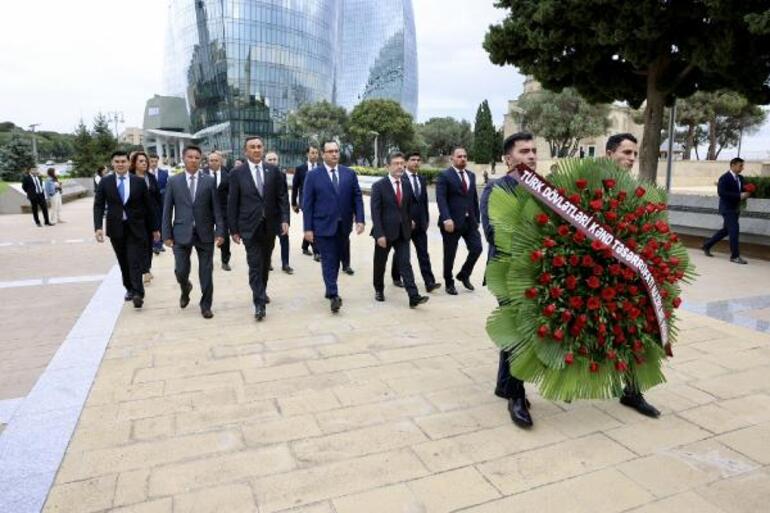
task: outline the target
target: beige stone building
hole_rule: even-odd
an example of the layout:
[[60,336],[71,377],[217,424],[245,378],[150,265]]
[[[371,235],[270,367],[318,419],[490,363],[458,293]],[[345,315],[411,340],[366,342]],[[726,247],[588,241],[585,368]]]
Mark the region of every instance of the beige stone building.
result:
[[143,145],[144,139],[144,134],[142,129],[138,127],[126,127],[119,137],[119,143],[125,143],[135,145]]
[[[643,131],[643,125],[635,123],[633,118],[634,110],[626,105],[615,103],[610,106],[609,119],[610,123],[607,133],[599,136],[582,139],[578,144],[586,157],[603,155],[608,137],[613,134],[627,132],[632,133],[641,142]],[[524,90],[517,100],[509,100],[507,112],[504,117],[504,136],[506,137],[522,129],[520,123],[517,118],[517,114],[522,112],[519,105],[522,99],[530,95],[538,94],[542,89],[541,84],[531,77],[525,77]],[[545,139],[538,137],[537,143],[538,154],[545,158],[550,158],[550,148]]]

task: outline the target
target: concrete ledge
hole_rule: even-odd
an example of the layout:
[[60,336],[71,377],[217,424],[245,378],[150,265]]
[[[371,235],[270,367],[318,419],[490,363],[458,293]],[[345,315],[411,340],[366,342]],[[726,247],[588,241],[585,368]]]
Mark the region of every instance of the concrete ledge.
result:
[[[723,220],[718,211],[718,198],[711,196],[706,196],[683,194],[672,194],[669,198],[669,221],[674,230],[680,233],[700,237],[708,237],[723,226]],[[741,228],[741,241],[758,245],[770,247],[770,199],[749,199],[745,210],[741,212],[740,224]]]

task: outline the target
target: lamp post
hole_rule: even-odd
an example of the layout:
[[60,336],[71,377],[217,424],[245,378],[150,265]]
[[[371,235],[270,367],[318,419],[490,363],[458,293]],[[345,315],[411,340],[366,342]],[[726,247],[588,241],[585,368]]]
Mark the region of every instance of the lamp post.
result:
[[369,130],[369,135],[374,135],[374,159],[375,167],[379,167],[378,150],[378,142],[379,132],[372,130],[370,132]]
[[115,135],[116,141],[119,137],[118,130],[118,123],[124,123],[124,116],[123,112],[119,111],[114,111],[107,114],[107,119],[115,124],[114,125]]
[[37,165],[38,160],[38,156],[36,138],[36,134],[35,130],[37,126],[40,126],[40,123],[34,123],[30,125],[29,126],[29,127],[32,132],[32,151],[34,160]]

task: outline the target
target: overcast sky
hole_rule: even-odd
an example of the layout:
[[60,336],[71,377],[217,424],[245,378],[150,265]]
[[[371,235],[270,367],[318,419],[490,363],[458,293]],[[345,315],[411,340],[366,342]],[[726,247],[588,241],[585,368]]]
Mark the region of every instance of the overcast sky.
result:
[[[89,124],[97,112],[123,112],[126,126],[141,126],[145,101],[154,94],[162,92],[163,52],[166,21],[166,0],[29,0],[2,2],[3,28],[0,32],[0,121],[8,120],[25,127],[32,123],[41,123],[42,130],[73,131],[81,117]],[[478,104],[484,99],[489,100],[495,123],[500,125],[508,100],[518,97],[522,89],[523,79],[514,68],[493,66],[481,46],[487,27],[501,18],[503,11],[493,8],[493,0],[413,0],[416,18],[419,70],[419,120],[448,115],[473,121]],[[766,157],[770,139],[770,125],[766,125],[761,133],[744,141],[744,150]]]

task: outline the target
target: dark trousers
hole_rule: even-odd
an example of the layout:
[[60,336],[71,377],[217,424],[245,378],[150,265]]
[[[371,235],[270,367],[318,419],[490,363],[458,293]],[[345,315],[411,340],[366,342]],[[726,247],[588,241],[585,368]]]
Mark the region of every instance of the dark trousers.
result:
[[45,224],[50,224],[46,199],[44,194],[40,193],[41,194],[35,194],[30,200],[33,218],[36,224],[39,225],[41,224],[39,219],[38,210],[42,210],[44,220]]
[[278,235],[280,246],[281,262],[282,268],[289,267],[289,249],[290,251],[289,242],[289,238],[288,234],[286,235]]
[[727,236],[729,236],[731,258],[737,258],[740,256],[739,241],[739,235],[740,231],[739,224],[739,212],[725,212],[721,214],[723,218],[723,227],[718,231],[708,240],[704,244],[704,249],[709,249],[721,240]]
[[313,254],[318,254],[318,252],[317,248],[315,244],[310,242],[303,238],[302,241],[302,245],[301,247],[303,251],[307,251],[309,248],[313,248],[312,249]]
[[266,289],[268,281],[270,264],[270,259],[275,243],[275,236],[272,232],[268,232],[266,225],[263,221],[257,228],[252,236],[248,239],[244,239],[244,243],[247,255],[247,262],[249,270],[249,283],[252,291],[253,303],[255,307],[264,307],[266,303]]
[[111,237],[110,241],[119,264],[121,271],[123,285],[129,293],[143,297],[145,293],[142,280],[142,269],[144,264],[146,248],[146,240],[143,238],[138,238],[129,230],[126,222],[123,222],[124,237],[118,238]]
[[415,282],[410,260],[410,251],[409,240],[400,237],[394,241],[389,241],[385,248],[380,247],[375,241],[373,270],[373,284],[376,291],[380,292],[384,290],[384,277],[387,261],[391,248],[394,250],[394,265],[397,261],[400,270],[404,285],[409,297],[415,297],[419,295]]
[[201,310],[210,310],[213,302],[213,280],[212,276],[213,268],[214,242],[206,243],[201,241],[196,231],[193,229],[193,238],[191,242],[187,244],[182,244],[175,242],[173,249],[175,260],[175,273],[178,283],[183,287],[189,283],[189,277],[191,270],[191,262],[190,260],[192,249],[195,248],[198,259],[198,269],[199,283],[202,294],[200,302],[200,306]]
[[479,231],[477,226],[472,226],[466,223],[461,231],[456,229],[452,234],[441,229],[443,244],[443,274],[447,286],[453,285],[454,281],[453,268],[459,242],[461,238],[465,241],[466,246],[468,250],[468,255],[466,260],[456,277],[464,279],[471,276],[474,266],[482,251],[482,245]]
[[337,233],[333,236],[319,237],[315,237],[315,244],[321,256],[323,278],[325,285],[325,297],[330,298],[338,296],[338,288],[337,283],[339,274],[341,259],[346,247],[349,243],[349,232],[342,227],[342,223],[338,223]]
[[221,256],[221,260],[222,264],[228,264],[231,258],[231,254],[230,237],[227,235],[225,235],[223,244],[220,246]]
[[495,392],[498,396],[509,399],[516,399],[525,397],[524,382],[511,375],[509,364],[510,352],[502,350],[500,354],[497,381]]
[[[422,277],[426,286],[435,285],[435,278],[432,272],[430,257],[428,251],[428,239],[426,230],[413,230],[411,236],[411,240],[416,252]],[[401,277],[398,259],[394,258],[392,263],[391,274],[393,280],[398,281]]]
[[[162,238],[157,241],[151,240],[151,246],[152,250],[156,252],[164,251],[164,245]],[[157,216],[158,215],[160,219],[162,216],[163,205],[164,203],[165,192],[161,194],[161,200],[158,206]]]
[[143,265],[142,272],[144,273],[148,273],[151,271],[153,255],[154,246],[155,242],[154,240],[153,233],[149,230],[145,246]]
[[346,269],[350,267],[350,262],[351,258],[350,251],[350,240],[348,236],[344,242],[341,252],[340,257],[341,264],[343,269]]

